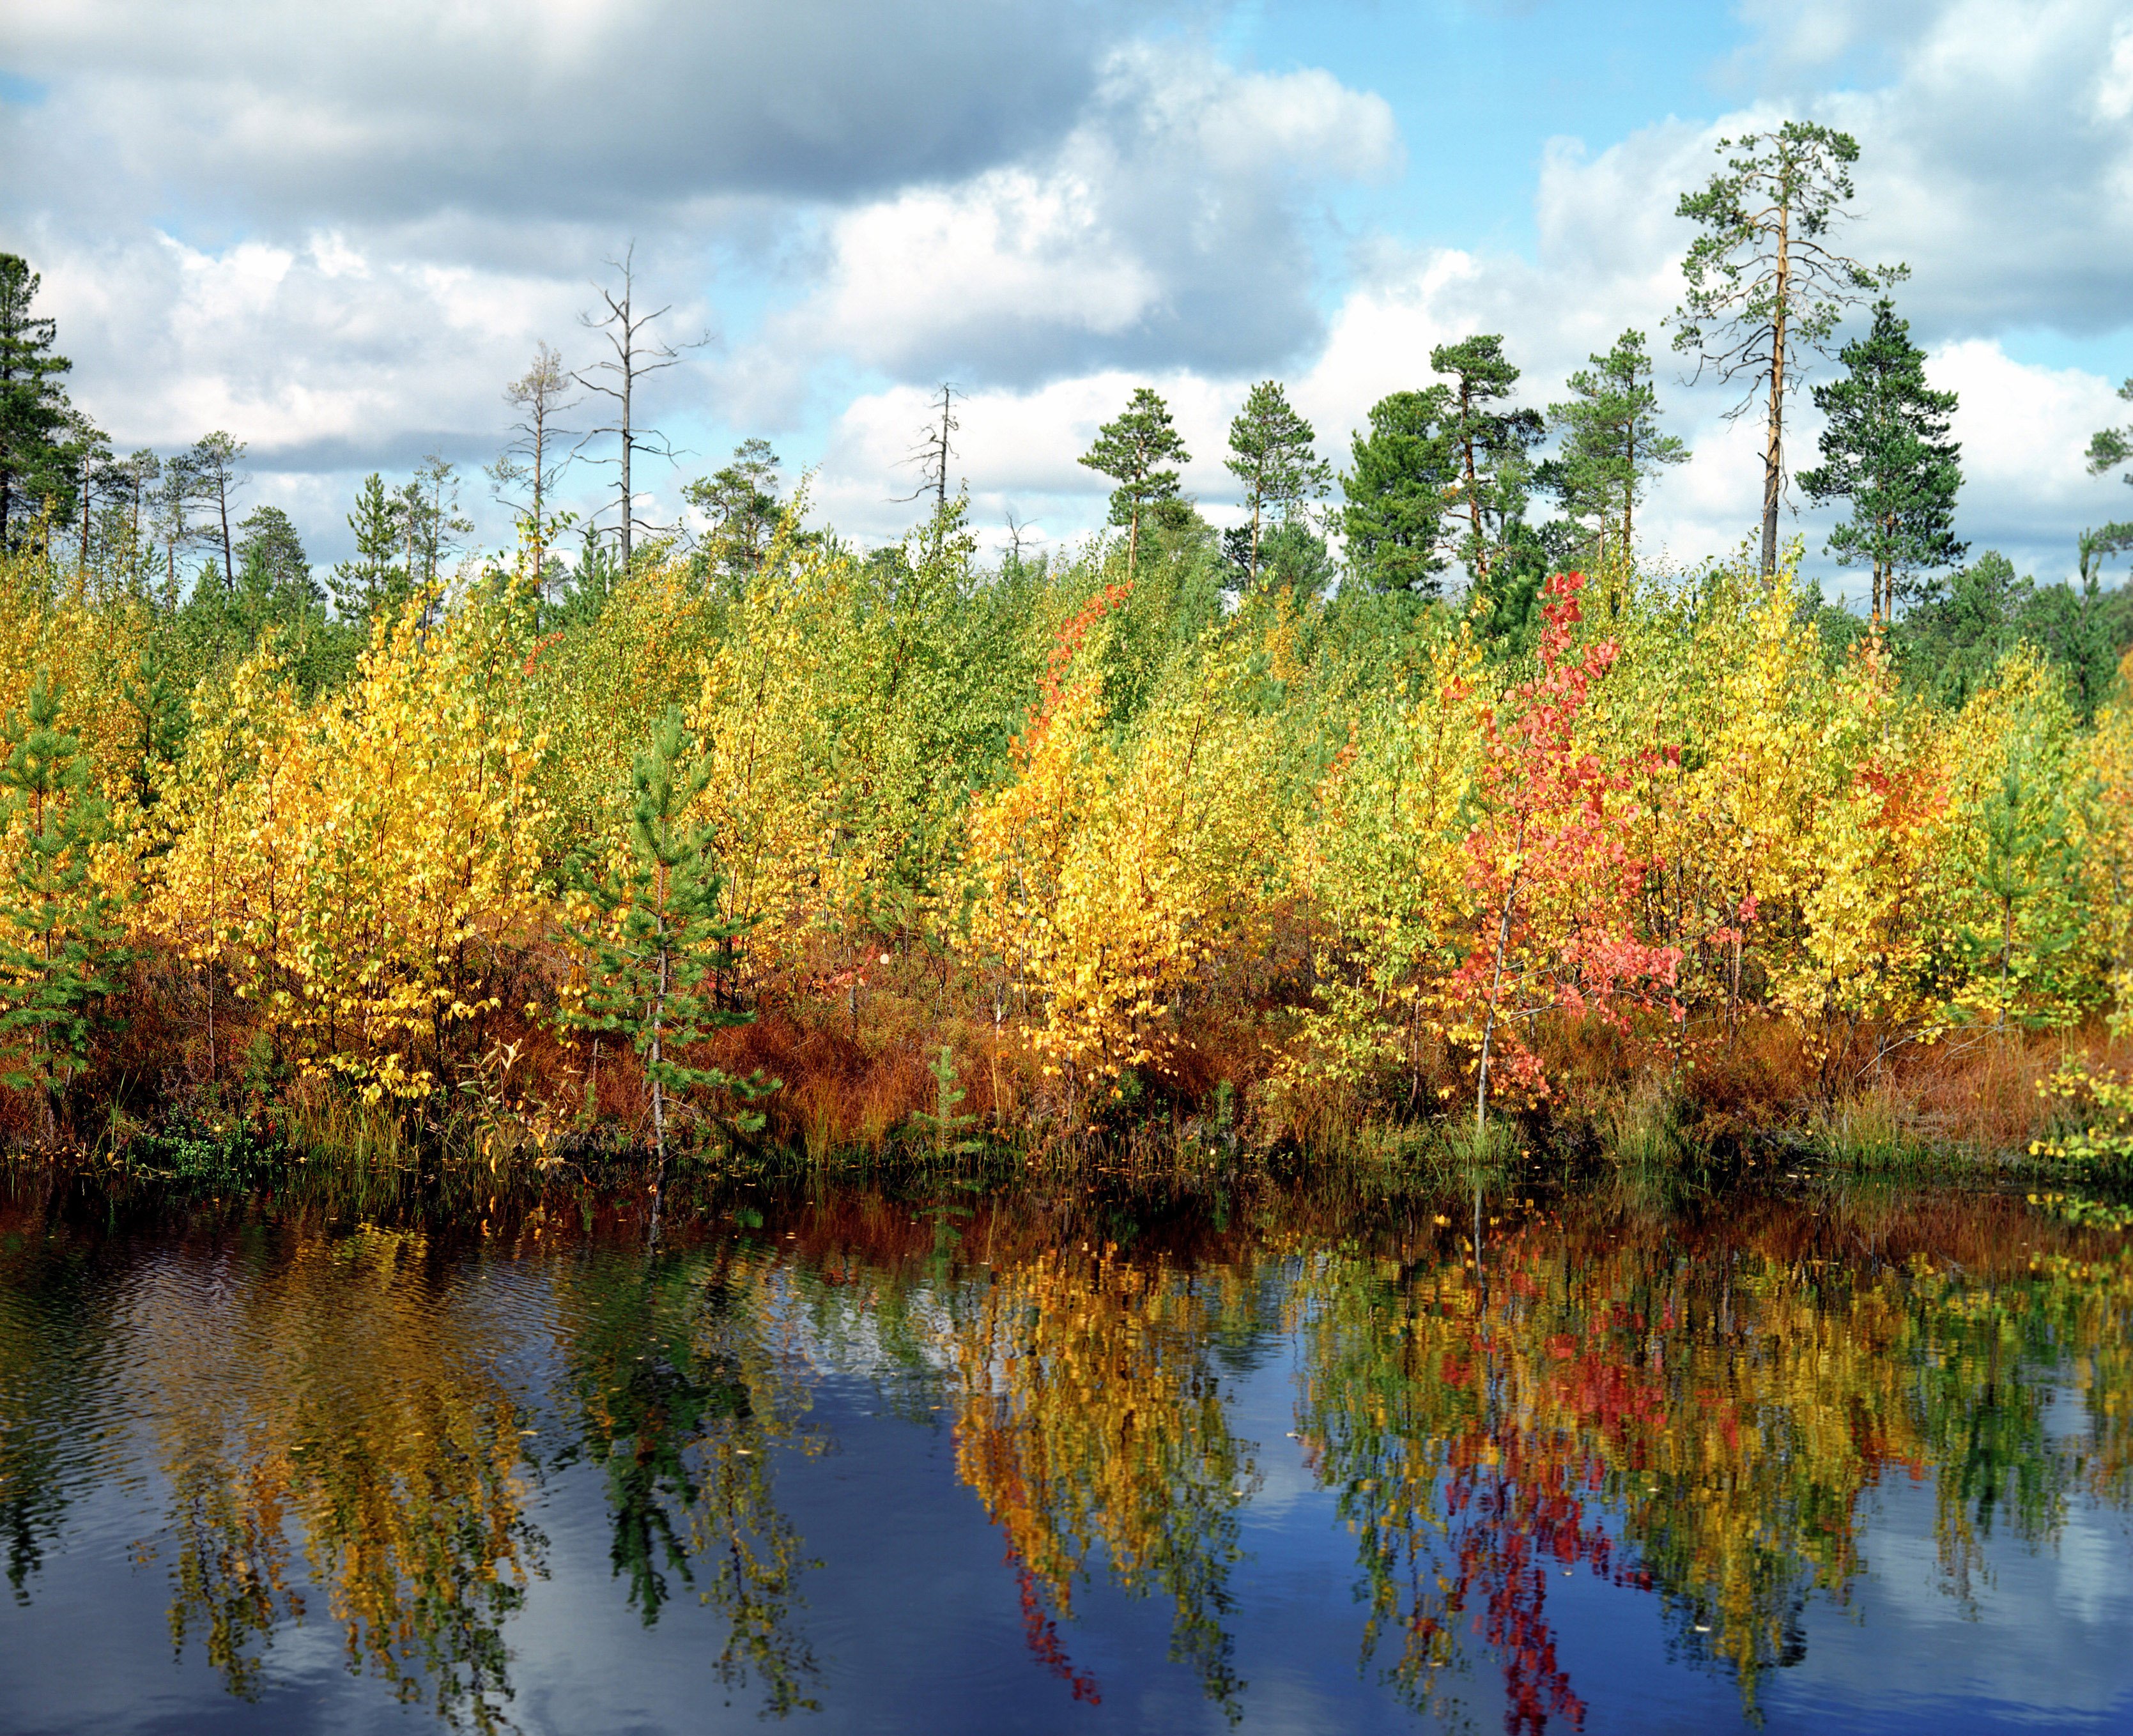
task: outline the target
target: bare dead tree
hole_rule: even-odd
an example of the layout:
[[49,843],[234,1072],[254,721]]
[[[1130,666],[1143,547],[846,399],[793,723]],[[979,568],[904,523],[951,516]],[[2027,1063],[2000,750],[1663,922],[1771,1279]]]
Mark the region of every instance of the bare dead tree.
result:
[[571,376],[580,386],[610,401],[610,418],[585,434],[576,450],[592,439],[611,435],[618,439],[619,540],[622,571],[629,571],[636,526],[633,460],[639,449],[672,459],[675,450],[658,430],[644,428],[637,419],[635,397],[638,382],[646,376],[675,366],[686,349],[700,347],[709,337],[678,347],[647,335],[648,328],[671,310],[672,303],[647,312],[639,310],[634,299],[633,242],[621,260],[606,262],[619,277],[619,291],[596,285],[606,311],[580,316],[583,325],[604,337],[614,353]]
[[514,505],[523,499],[522,517],[529,530],[536,584],[544,584],[548,501],[571,455],[557,463],[551,455],[556,446],[574,431],[558,426],[556,419],[575,406],[567,395],[575,379],[563,368],[561,354],[542,340],[527,373],[505,386],[504,398],[521,413],[512,426],[512,439],[487,472],[498,498]]
[[903,461],[919,466],[920,483],[911,495],[896,498],[901,501],[914,501],[930,491],[936,493],[936,512],[945,512],[949,465],[956,453],[951,437],[961,426],[951,409],[956,389],[952,382],[943,382],[938,388],[937,421],[930,421],[919,430],[919,443]]
[[1005,519],[1010,542],[1010,559],[1014,569],[1018,571],[1022,565],[1023,541],[1033,528],[1032,522],[1019,517],[1011,504],[1006,510]]

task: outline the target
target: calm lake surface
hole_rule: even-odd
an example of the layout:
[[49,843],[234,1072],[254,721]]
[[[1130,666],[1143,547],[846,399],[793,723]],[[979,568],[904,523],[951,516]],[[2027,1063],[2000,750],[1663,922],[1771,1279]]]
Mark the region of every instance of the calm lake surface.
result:
[[0,1203],[0,1727],[9,1732],[759,1730],[766,1719],[821,1732],[2000,1730],[2133,1729],[2133,1258],[2123,1233],[2071,1227],[2018,1195],[1826,1188],[1808,1179],[1725,1194],[1526,1190],[1486,1206],[1477,1269],[1469,1200],[1269,1190],[1172,1197],[1086,1189],[734,1194],[672,1226],[657,1254],[607,1205],[570,1197],[455,1230],[268,1203],[128,1201],[22,1185]]

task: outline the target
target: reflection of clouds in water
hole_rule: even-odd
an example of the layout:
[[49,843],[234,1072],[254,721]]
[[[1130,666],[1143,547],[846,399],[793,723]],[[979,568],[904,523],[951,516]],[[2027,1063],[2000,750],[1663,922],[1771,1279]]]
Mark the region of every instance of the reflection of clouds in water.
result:
[[2057,1541],[2058,1573],[2052,1589],[2057,1608],[2067,1620],[2092,1628],[2111,1627],[2120,1646],[2133,1627],[2133,1589],[2129,1589],[2127,1539],[2122,1525],[2083,1505],[2073,1509]]
[[[738,1532],[787,1540],[733,1604],[747,1628],[822,1666],[781,1669],[826,1709],[809,1729],[1073,1729],[1072,1680],[1101,1687],[1100,1726],[1218,1731],[1230,1701],[1255,1729],[1416,1729],[1384,1673],[1403,1650],[1397,1599],[1360,1667],[1371,1514],[1426,1536],[1418,1568],[1488,1568],[1447,1617],[1457,1642],[1424,1685],[1483,1731],[1545,1671],[1517,1679],[1472,1618],[1498,1611],[1551,1647],[1593,1730],[1735,1729],[1742,1699],[1726,1658],[1748,1657],[1773,1728],[2000,1728],[2022,1717],[2107,1724],[2128,1672],[2133,1574],[2118,1498],[2129,1362],[2119,1349],[2133,1265],[2096,1262],[2029,1278],[2026,1216],[2002,1223],[2014,1274],[1969,1285],[1825,1278],[1819,1221],[1783,1214],[1667,1260],[1682,1232],[1617,1222],[1508,1238],[1486,1299],[1428,1246],[1405,1261],[1231,1250],[1230,1264],[1155,1251],[1075,1258],[1050,1248],[989,1267],[896,1256],[861,1239],[814,1262],[720,1243],[645,1265],[632,1249],[590,1250],[553,1262],[461,1259],[369,1231],[254,1262],[161,1250],[112,1278],[97,1345],[53,1339],[128,1377],[71,1420],[112,1419],[109,1463],[142,1468],[82,1493],[23,1620],[112,1656],[80,1703],[137,1707],[171,1692],[162,1580],[176,1543],[80,1619],[96,1585],[170,1505],[155,1446],[179,1422],[282,1422],[306,1494],[332,1425],[344,1425],[335,1472],[365,1498],[418,1470],[447,1522],[467,1513],[423,1395],[501,1392],[540,1435],[527,1488],[548,1571],[496,1628],[511,1652],[512,1714],[526,1729],[757,1728],[763,1691],[714,1675],[729,1612],[700,1606],[716,1551],[700,1551],[653,1626],[613,1556],[616,1459],[678,1445],[691,1476],[722,1468]],[[345,1676],[339,1627],[314,1594],[304,1628],[275,1628],[265,1688],[316,1728],[372,1727],[380,1684]],[[76,1728],[48,1681],[10,1686],[9,1727]],[[1038,1570],[1069,1681],[1028,1639],[1023,1569]],[[238,1439],[209,1456],[241,1469],[275,1457]],[[1523,1594],[1534,1551],[1548,1557],[1545,1599]],[[1916,1463],[1973,1479],[1957,1502]],[[1409,1508],[1384,1503],[1404,1470],[1416,1474]],[[8,1666],[43,1656],[17,1624]],[[1978,1497],[2000,1468],[1987,1535]]]
[[[1278,1361],[1269,1359],[1245,1378],[1229,1384],[1232,1426],[1237,1433],[1259,1444],[1257,1464],[1261,1480],[1245,1508],[1246,1527],[1264,1526],[1283,1518],[1298,1502],[1322,1500],[1324,1493],[1319,1478],[1305,1464],[1303,1444],[1296,1435],[1296,1370],[1285,1357]],[[1313,1514],[1312,1523],[1322,1523],[1322,1518]]]
[[[1772,1712],[1904,1704],[1914,1713],[1921,1702],[1986,1700],[2043,1713],[2100,1714],[2124,1701],[2126,1635],[2133,1630],[2133,1598],[2122,1529],[2077,1493],[2057,1543],[2031,1546],[2001,1529],[1985,1545],[1991,1579],[1973,1577],[1974,1620],[1948,1593],[1938,1566],[1933,1486],[1899,1477],[1884,1484],[1871,1517],[1864,1550],[1869,1570],[1854,1582],[1848,1609],[1811,1601],[1802,1619],[1807,1642],[1803,1662],[1765,1678],[1766,1703]],[[1974,1705],[1951,1713],[1952,1727],[1983,1728]]]

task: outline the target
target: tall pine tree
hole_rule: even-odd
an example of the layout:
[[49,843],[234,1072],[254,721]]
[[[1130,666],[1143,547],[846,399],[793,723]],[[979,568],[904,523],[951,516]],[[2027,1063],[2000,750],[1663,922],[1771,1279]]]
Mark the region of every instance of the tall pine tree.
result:
[[[2103,475],[2121,464],[2127,466],[2121,478],[2128,486],[2133,486],[2133,425],[2097,430],[2085,454],[2090,474]],[[2133,403],[2133,377],[2128,377],[2120,387],[2118,397]]]
[[1823,353],[1847,309],[1907,275],[1905,267],[1869,267],[1834,250],[1832,235],[1854,191],[1850,173],[1860,151],[1853,137],[1815,123],[1789,121],[1769,132],[1719,139],[1715,148],[1726,162],[1702,191],[1682,195],[1676,212],[1703,228],[1683,257],[1687,295],[1673,315],[1675,349],[1697,357],[1697,376],[1708,368],[1723,382],[1745,381],[1747,391],[1728,416],[1745,414],[1761,395],[1766,400],[1760,568],[1766,577],[1776,572],[1778,514],[1784,487],[1783,417],[1788,396],[1796,390],[1805,353]]
[[1435,596],[1441,594],[1446,516],[1457,473],[1448,421],[1452,409],[1450,388],[1440,386],[1392,392],[1370,409],[1370,433],[1355,433],[1351,442],[1351,469],[1340,478],[1346,503],[1341,513],[1350,568],[1360,584],[1374,594]]
[[1504,355],[1500,334],[1479,334],[1458,344],[1437,346],[1430,354],[1432,370],[1451,377],[1451,412],[1447,426],[1456,467],[1457,512],[1467,519],[1467,530],[1459,546],[1459,555],[1476,586],[1486,586],[1495,562],[1515,539],[1513,531],[1524,518],[1532,475],[1531,450],[1544,437],[1544,421],[1538,411],[1505,406],[1521,373]]
[[1288,403],[1283,387],[1270,379],[1254,386],[1230,428],[1230,454],[1225,464],[1243,487],[1243,504],[1250,512],[1250,536],[1246,560],[1248,582],[1256,585],[1261,563],[1261,546],[1267,522],[1285,522],[1298,516],[1309,502],[1324,496],[1331,483],[1331,465],[1316,458],[1314,428]]
[[1118,485],[1110,498],[1110,522],[1129,529],[1129,577],[1135,571],[1140,524],[1144,515],[1161,503],[1180,498],[1180,473],[1175,466],[1192,462],[1164,400],[1150,387],[1140,387],[1117,419],[1101,426],[1091,449],[1077,462],[1112,478]]
[[[1628,329],[1608,353],[1589,357],[1592,366],[1569,377],[1570,398],[1549,406],[1548,416],[1562,438],[1560,451],[1540,468],[1539,479],[1556,493],[1568,519],[1589,528],[1599,570],[1610,574],[1609,557],[1625,568],[1633,557],[1635,506],[1650,480],[1662,468],[1685,461],[1690,454],[1682,440],[1661,433],[1651,363],[1643,333]],[[1607,599],[1611,613],[1619,604],[1611,582]]]
[[398,560],[405,538],[400,503],[388,493],[378,473],[365,478],[347,522],[356,541],[356,558],[336,565],[328,580],[336,609],[344,619],[368,626],[381,612],[397,610],[412,593],[407,569]]
[[0,549],[10,548],[29,534],[48,503],[56,519],[68,516],[75,498],[75,469],[66,441],[68,402],[60,381],[72,363],[55,352],[55,321],[31,311],[41,281],[21,256],[0,252]]
[[734,448],[732,461],[708,477],[694,480],[683,488],[683,498],[710,521],[700,551],[705,568],[726,579],[738,593],[755,576],[771,546],[786,508],[778,493],[781,461],[767,440],[753,436]]
[[1801,485],[1815,501],[1849,500],[1852,517],[1831,534],[1827,546],[1841,565],[1866,564],[1872,576],[1872,619],[1879,626],[1892,618],[1896,596],[1911,589],[1911,575],[1960,561],[1967,546],[1952,535],[1953,508],[1961,482],[1960,445],[1948,437],[1957,395],[1933,390],[1925,382],[1924,352],[1910,341],[1908,326],[1885,297],[1875,302],[1871,329],[1840,350],[1845,377],[1813,389],[1813,401],[1828,420],[1819,440],[1823,464],[1799,475]]

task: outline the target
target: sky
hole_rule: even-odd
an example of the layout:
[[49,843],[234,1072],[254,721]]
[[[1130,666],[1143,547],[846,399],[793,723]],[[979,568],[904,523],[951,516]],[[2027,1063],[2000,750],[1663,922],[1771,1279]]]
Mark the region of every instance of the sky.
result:
[[[2067,575],[2081,527],[2133,516],[2133,493],[2082,463],[2092,432],[2133,420],[2115,387],[2133,371],[2133,12],[2116,0],[1769,0],[1596,7],[1567,0],[388,0],[329,11],[244,0],[13,0],[0,19],[0,243],[40,270],[77,400],[123,450],[177,447],[216,427],[248,442],[253,499],[283,505],[322,564],[351,552],[344,516],[365,472],[402,478],[433,450],[460,464],[483,537],[510,536],[479,470],[508,437],[503,389],[545,339],[580,368],[598,358],[583,320],[625,251],[681,363],[648,382],[643,411],[676,455],[638,464],[645,517],[681,519],[681,487],[758,435],[810,485],[814,515],[863,545],[893,540],[912,519],[911,452],[940,381],[964,392],[952,474],[992,543],[1013,517],[1040,541],[1069,544],[1102,523],[1105,484],[1075,459],[1140,383],[1170,400],[1192,454],[1185,484],[1218,523],[1239,516],[1221,459],[1228,422],[1255,380],[1281,379],[1337,464],[1378,397],[1430,382],[1429,349],[1478,331],[1501,332],[1529,404],[1559,400],[1567,375],[1632,326],[1651,339],[1666,421],[1694,450],[1639,514],[1645,553],[1684,566],[1737,548],[1758,522],[1760,430],[1721,387],[1688,383],[1667,344],[1691,228],[1674,204],[1711,174],[1717,139],[1798,116],[1851,132],[1862,151],[1847,247],[1911,270],[1897,296],[1937,387],[1957,392],[1966,474],[1957,533],[2046,580]],[[1832,518],[1794,494],[1784,523],[1832,591],[1861,588],[1822,552]],[[596,439],[564,492],[589,507],[612,485]],[[1787,426],[1792,461],[1812,464],[1817,417],[1803,394]]]

